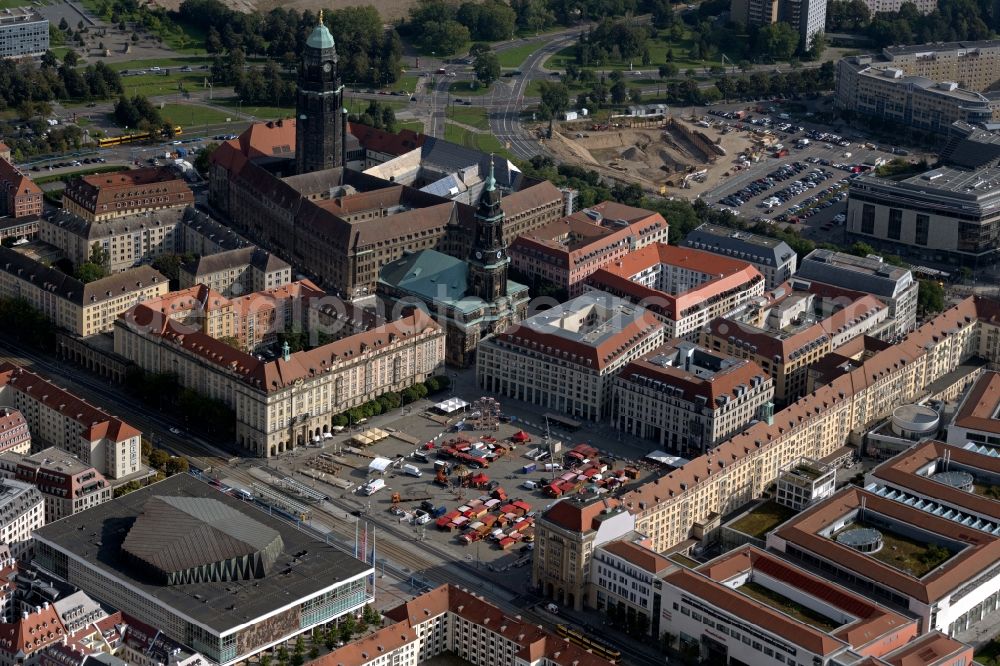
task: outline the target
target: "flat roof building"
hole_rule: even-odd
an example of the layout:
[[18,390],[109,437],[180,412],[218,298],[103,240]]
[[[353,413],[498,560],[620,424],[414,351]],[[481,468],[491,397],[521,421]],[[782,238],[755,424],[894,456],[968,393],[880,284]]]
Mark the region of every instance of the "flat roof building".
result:
[[803,283],[816,282],[872,295],[889,306],[889,316],[895,320],[897,334],[902,335],[914,329],[916,325],[917,295],[919,284],[908,269],[887,264],[880,256],[870,255],[864,258],[825,249],[815,249],[803,259],[793,279],[793,286]]
[[681,340],[673,340],[627,364],[615,380],[611,414],[614,427],[630,435],[656,441],[658,446],[687,457],[704,453],[754,420],[766,420],[773,415],[774,382],[755,362],[727,356]]
[[40,14],[36,9],[29,7],[21,7],[6,10],[5,14],[0,17],[0,58],[17,58],[29,56],[41,56],[49,49],[50,43],[49,21]]
[[753,299],[764,294],[764,278],[752,265],[744,261],[723,257],[704,251],[657,243],[631,253],[619,261],[595,272],[588,279],[588,285],[647,308],[665,324],[667,337],[696,340],[699,329],[715,317],[739,316]]
[[0,453],[0,476],[33,484],[38,488],[44,499],[45,524],[80,512],[112,499],[113,488],[104,475],[91,465],[83,463],[80,459],[62,449],[50,446],[30,454],[11,451]]
[[765,290],[772,290],[788,280],[796,272],[797,262],[797,255],[785,241],[744,231],[703,223],[687,235],[681,244],[685,247],[701,250],[747,262],[756,268],[765,277]]
[[607,414],[611,404],[613,378],[620,369],[631,360],[651,351],[663,341],[664,327],[648,310],[601,291],[591,291],[568,302],[530,317],[503,332],[483,339],[478,348],[476,373],[478,385],[485,390],[507,396],[588,420],[600,420]]
[[236,664],[263,650],[358,610],[373,599],[367,581],[373,567],[219,490],[183,473],[44,527],[36,532],[36,565],[45,572],[82,589],[97,600],[150,623],[172,639],[197,650],[217,664]]

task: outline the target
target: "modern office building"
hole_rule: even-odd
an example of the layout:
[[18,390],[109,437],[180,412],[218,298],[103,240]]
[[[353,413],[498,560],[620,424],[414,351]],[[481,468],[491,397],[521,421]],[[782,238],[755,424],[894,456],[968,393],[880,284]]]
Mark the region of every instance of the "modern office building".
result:
[[46,523],[42,495],[36,487],[28,483],[10,479],[2,479],[0,483],[0,542],[6,545],[9,549],[11,556],[18,560],[30,560],[32,553],[32,533]]
[[[961,88],[978,92],[990,90],[1000,78],[1000,40],[981,40],[979,41],[947,42],[884,47],[879,54],[871,55],[871,66],[876,69],[893,69],[901,71],[904,75],[921,77],[934,81],[953,81]],[[936,4],[928,4],[928,0],[921,0],[914,4],[922,14],[936,8]]]
[[[964,87],[953,79],[932,79],[924,75],[910,74],[893,63],[880,60],[877,56],[863,55],[843,57],[837,64],[835,103],[840,110],[893,122],[900,125],[933,132],[946,133],[950,125],[957,121],[976,124],[989,123],[1000,119],[1000,105],[981,91]],[[998,78],[1000,67],[993,66],[991,77]],[[976,65],[982,66],[983,61],[977,61]]]
[[[959,511],[931,511],[922,503],[916,504],[897,500],[894,493],[881,493],[850,486],[784,523],[766,536],[768,547],[816,572],[864,593],[868,597],[918,618],[920,634],[939,630],[958,640],[974,639],[977,626],[996,610],[1000,594],[1000,572],[996,565],[1000,547],[1000,539],[988,529],[970,526],[970,514]],[[910,549],[908,556],[899,557],[903,547]]]
[[[115,322],[114,351],[148,372],[175,372],[182,386],[226,403],[236,414],[236,437],[241,446],[265,458],[296,448],[331,430],[336,415],[389,391],[401,391],[438,373],[445,357],[445,331],[420,309],[400,319],[320,345],[326,338],[317,338],[314,346],[292,354],[286,346],[277,357],[255,356],[218,339],[230,335],[256,341],[263,323],[267,332],[279,313],[287,324],[296,310],[301,314],[300,326],[315,326],[322,318],[309,316],[308,307],[275,309],[274,300],[267,293],[244,296],[233,303],[250,316],[233,316],[227,330],[224,317],[214,331],[210,326],[216,319],[208,316],[204,322],[188,323],[184,309],[173,298],[136,306]],[[187,311],[229,307],[229,300],[200,286],[183,293]],[[287,292],[297,284],[323,301],[334,301],[306,281],[278,288]],[[349,322],[335,321],[340,331],[349,331]],[[301,328],[311,338],[314,328]],[[326,326],[316,332],[328,332]]]
[[957,123],[950,128],[951,136],[941,155],[942,166],[897,181],[868,175],[855,179],[850,185],[846,225],[847,231],[855,237],[897,253],[934,261],[953,260],[973,268],[996,262],[1000,245],[1000,169],[996,165],[1000,156],[1000,137],[988,131],[976,129],[967,124]]
[[715,317],[740,317],[752,300],[764,294],[764,278],[755,268],[745,261],[721,257],[708,252],[658,243],[631,253],[621,260],[597,271],[588,278],[588,285],[646,308],[664,322],[667,337],[696,340],[700,329]]
[[199,652],[216,664],[237,664],[266,649],[355,612],[373,599],[368,581],[374,572],[373,567],[250,505],[219,491],[214,487],[182,473],[36,530],[36,566],[43,572],[77,587],[104,604],[141,619],[170,638]]
[[776,288],[786,281],[795,273],[797,265],[797,255],[786,242],[773,238],[710,224],[704,223],[689,233],[682,242],[682,246],[709,252],[747,262],[756,268],[765,277],[765,290],[769,291]]
[[63,193],[63,209],[90,222],[98,222],[109,219],[156,211],[164,208],[185,207],[194,204],[194,195],[182,177],[169,167],[147,167],[120,172],[88,175],[70,180]]
[[663,605],[662,580],[666,574],[677,569],[678,565],[644,545],[645,539],[638,535],[632,534],[594,547],[590,575],[589,597],[585,605],[607,613],[617,612],[619,617],[630,617],[637,626],[646,625],[648,634],[658,638],[664,630],[663,626],[664,618],[669,615],[669,610]]
[[[17,219],[41,216],[43,207],[43,201],[41,188],[11,162],[7,158],[0,158],[0,214]],[[3,26],[2,21],[4,17],[0,16],[0,39],[2,39]]]
[[871,295],[889,306],[889,317],[895,321],[897,335],[904,335],[916,327],[917,300],[919,284],[908,269],[887,264],[881,257],[873,255],[864,258],[825,249],[816,249],[803,259],[793,281],[793,286],[800,285],[808,288],[809,283],[820,283]]
[[663,340],[664,328],[656,318],[645,309],[600,291],[590,291],[575,299],[537,314],[502,332],[483,339],[479,345],[476,368],[477,384],[484,390],[530,403],[586,420],[600,420],[606,416],[611,404],[614,376],[630,361],[656,348]]
[[169,291],[169,280],[150,266],[143,266],[87,283],[82,282],[56,269],[44,265],[10,248],[0,247],[0,298],[22,299],[47,317],[53,325],[78,336],[87,336],[111,330],[118,316],[140,301],[161,296]]
[[615,380],[611,416],[614,427],[630,435],[655,441],[659,447],[686,457],[702,454],[755,420],[766,420],[773,415],[774,380],[754,362],[726,356],[681,340],[673,340],[626,365]]
[[585,279],[597,270],[622,259],[630,253],[654,243],[668,243],[669,225],[659,213],[607,201],[577,212],[516,237],[510,247],[511,267],[522,279],[546,283],[563,290],[571,299],[585,292]]
[[951,423],[948,427],[947,442],[955,446],[964,446],[970,444],[1000,449],[1000,372],[990,371],[982,374],[961,401]]
[[181,266],[179,273],[179,288],[183,289],[197,285],[203,285],[229,298],[280,287],[292,282],[292,270],[290,265],[269,252],[253,247],[247,247],[196,258],[193,262]]
[[798,512],[833,494],[836,486],[836,467],[817,460],[803,458],[790,464],[779,473],[776,486],[775,500],[780,504]]
[[36,9],[29,7],[19,7],[7,11],[4,15],[0,16],[0,58],[17,58],[42,55],[49,49],[50,43],[49,21],[40,14]]
[[78,458],[64,450],[54,447],[48,447],[31,454],[10,452],[0,453],[0,476],[32,484],[39,490],[44,500],[44,520],[46,524],[80,512],[111,500],[113,495],[113,488],[104,475],[91,465],[85,464]]
[[36,374],[8,362],[0,365],[0,405],[16,408],[24,415],[36,446],[49,445],[63,449],[109,478],[118,479],[136,474],[143,470],[140,447],[141,432],[129,424],[109,414]]

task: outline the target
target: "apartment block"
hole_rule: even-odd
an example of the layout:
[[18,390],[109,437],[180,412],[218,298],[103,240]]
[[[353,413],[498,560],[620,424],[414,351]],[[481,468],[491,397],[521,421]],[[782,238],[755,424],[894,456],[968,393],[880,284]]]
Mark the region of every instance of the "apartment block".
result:
[[648,310],[600,291],[590,291],[577,298],[533,316],[502,332],[482,340],[478,348],[476,371],[477,383],[483,389],[587,420],[600,420],[607,414],[611,404],[614,377],[629,361],[653,350],[663,341],[664,327]]
[[106,277],[86,284],[56,269],[44,265],[9,248],[0,247],[0,298],[23,299],[43,314],[56,326],[78,336],[87,336],[110,331],[118,316],[140,301],[161,296],[169,291],[169,280],[148,265]]
[[669,225],[659,213],[607,201],[572,214],[515,238],[509,249],[512,269],[520,279],[542,281],[564,290],[572,299],[585,292],[585,279],[597,270],[622,259],[630,253],[654,243],[668,243]]
[[32,56],[40,56],[48,50],[50,45],[50,38],[49,21],[33,8],[29,7],[20,7],[11,9],[0,18],[0,58],[18,58]]
[[94,222],[175,207],[185,207],[194,203],[194,196],[184,179],[168,167],[148,167],[121,172],[81,176],[70,181],[63,193],[63,208],[87,221]]
[[[850,444],[860,446],[863,433],[882,420],[901,404],[908,404],[926,393],[927,387],[973,357],[981,357],[992,363],[1000,362],[1000,302],[971,297],[956,304],[892,345],[881,344],[877,349],[847,360],[837,373],[803,397],[775,413],[771,422],[757,422],[707,453],[659,477],[633,487],[618,499],[635,517],[635,530],[650,538],[650,547],[658,553],[673,548],[690,549],[703,532],[704,526],[760,497],[775,481],[780,471],[805,456],[820,460]],[[584,590],[582,585],[567,590],[577,596]]]
[[809,49],[816,33],[825,31],[826,3],[815,0],[731,0],[730,15],[731,20],[749,27],[769,25],[781,21],[792,25],[799,34],[801,49]]
[[822,299],[808,293],[786,291],[783,299],[753,312],[752,317],[758,325],[720,318],[713,320],[701,330],[701,345],[718,353],[754,361],[774,380],[775,402],[785,405],[805,395],[809,389],[809,370],[836,346],[860,335],[886,334],[887,306],[871,296],[864,296],[854,301],[847,299]]
[[420,595],[385,613],[388,625],[311,662],[310,666],[416,666],[446,652],[476,666],[611,666],[612,662],[517,616],[512,616],[469,590],[452,585],[443,585]]
[[747,262],[758,270],[765,277],[765,290],[770,291],[784,283],[795,273],[797,265],[797,255],[786,242],[773,238],[736,230],[730,228],[704,223],[689,233],[681,243],[682,247],[687,247]]
[[24,416],[16,409],[4,407],[0,409],[0,453],[10,451],[18,453],[26,453],[30,450],[31,442],[31,434]]
[[46,523],[42,495],[33,485],[16,480],[4,479],[0,481],[0,542],[7,545],[12,557],[19,560],[30,560],[32,553],[32,532]]
[[70,453],[109,478],[118,479],[143,471],[140,448],[141,433],[136,428],[90,404],[42,377],[11,363],[2,363],[0,367],[0,405],[15,408],[23,414],[36,445],[56,446]]
[[626,365],[615,380],[611,414],[614,427],[629,435],[656,441],[659,447],[686,457],[701,454],[736,433],[753,420],[770,418],[773,413],[774,382],[755,362],[726,356],[685,341],[673,340]]
[[799,284],[808,288],[809,283],[819,283],[872,295],[889,306],[889,317],[895,320],[897,335],[902,335],[914,329],[916,325],[917,295],[919,285],[909,270],[887,264],[880,256],[870,255],[864,258],[824,249],[816,249],[804,258],[794,278],[793,285]]
[[669,613],[663,603],[662,578],[668,573],[677,569],[678,565],[646,547],[641,535],[631,535],[596,546],[593,552],[593,561],[590,569],[591,579],[587,606],[606,612],[617,609],[620,617],[627,616],[635,618],[635,622],[645,624],[651,637],[659,637],[664,630],[664,619]]
[[764,294],[764,277],[747,262],[723,257],[696,249],[680,248],[659,243],[629,254],[622,260],[597,271],[587,279],[590,286],[642,306],[657,316],[664,323],[667,337],[697,340],[699,329],[716,317],[739,317],[752,300]]
[[267,251],[252,246],[200,257],[191,263],[180,266],[179,285],[181,289],[201,284],[230,298],[284,286],[292,281],[292,270],[290,265]]
[[[0,158],[0,214],[17,219],[40,216],[43,208],[43,200],[41,188],[11,162],[8,158]],[[4,17],[0,17],[0,49],[3,48],[2,36],[4,27],[2,22]]]
[[83,463],[80,459],[64,450],[54,447],[48,447],[31,454],[10,452],[0,453],[0,476],[7,479],[14,479],[31,484],[38,489],[44,499],[44,520],[46,524],[80,512],[112,499],[113,488],[104,475],[91,465]]

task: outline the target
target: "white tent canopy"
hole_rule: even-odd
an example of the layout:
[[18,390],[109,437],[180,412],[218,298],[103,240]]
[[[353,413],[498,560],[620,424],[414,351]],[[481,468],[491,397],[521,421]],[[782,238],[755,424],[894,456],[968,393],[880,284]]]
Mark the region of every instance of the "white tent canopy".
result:
[[672,456],[661,450],[655,450],[646,455],[645,458],[671,467],[681,467],[690,460],[677,456]]
[[384,473],[392,463],[390,459],[379,457],[375,457],[369,465],[369,471],[372,471],[380,473]]
[[470,403],[459,398],[454,397],[447,400],[440,402],[435,405],[435,408],[446,414],[450,414],[468,407]]

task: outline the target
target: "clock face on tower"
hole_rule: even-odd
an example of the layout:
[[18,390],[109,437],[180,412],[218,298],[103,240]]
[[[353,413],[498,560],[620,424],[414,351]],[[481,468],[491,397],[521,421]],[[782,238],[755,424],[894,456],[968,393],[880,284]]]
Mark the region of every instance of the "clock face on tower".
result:
[[475,254],[476,258],[478,259],[482,259],[482,252],[478,251]]
[[497,251],[496,254],[496,258],[499,259],[501,258],[502,253],[501,251]]
[[323,71],[328,73],[332,70],[332,66],[331,62],[325,62],[323,65]]

